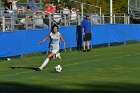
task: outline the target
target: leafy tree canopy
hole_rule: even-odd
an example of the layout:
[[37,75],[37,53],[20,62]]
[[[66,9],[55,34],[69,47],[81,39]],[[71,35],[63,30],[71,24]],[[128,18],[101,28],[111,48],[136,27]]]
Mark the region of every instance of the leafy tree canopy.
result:
[[[73,0],[74,1],[84,2],[85,3],[90,4],[101,7],[102,9],[102,13],[109,13],[110,11],[110,0]],[[127,11],[128,7],[128,0],[113,0],[113,13],[127,13],[128,9]],[[71,2],[72,0],[60,0],[62,4],[62,5],[67,4],[71,7],[75,7],[79,9],[81,9],[80,3],[77,3]],[[99,10],[99,8],[92,7],[90,6],[84,5],[84,11],[86,12],[90,12],[94,10],[100,11]],[[52,2],[57,3],[57,0],[46,0],[47,2],[51,2],[54,1]],[[17,0],[20,2],[27,2],[27,0]],[[40,0],[35,0],[38,1]],[[30,1],[32,0],[28,0]]]

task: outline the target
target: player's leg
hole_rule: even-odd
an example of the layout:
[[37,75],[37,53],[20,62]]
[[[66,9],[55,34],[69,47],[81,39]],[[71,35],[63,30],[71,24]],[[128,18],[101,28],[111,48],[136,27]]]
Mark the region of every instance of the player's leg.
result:
[[84,41],[83,46],[83,52],[86,52],[87,50],[87,41]]
[[87,51],[90,51],[90,41],[87,41]]
[[55,54],[56,54],[55,57],[56,58],[61,59],[61,56],[59,52],[59,47],[51,51]]
[[52,52],[53,53],[50,53],[43,63],[39,68],[41,70],[46,66],[51,58],[52,57],[56,54]]
[[49,60],[54,59],[56,58],[56,54],[50,58],[51,59]]
[[84,40],[83,45],[83,50],[85,51],[86,42]]
[[88,35],[87,38],[87,51],[90,51],[90,45],[91,35],[92,37],[91,33],[86,34]]
[[60,53],[56,53],[55,55],[50,58],[51,59],[55,59],[56,58],[61,59],[61,57]]
[[87,52],[86,51],[87,39],[87,35],[86,33],[84,37],[83,48],[83,52]]

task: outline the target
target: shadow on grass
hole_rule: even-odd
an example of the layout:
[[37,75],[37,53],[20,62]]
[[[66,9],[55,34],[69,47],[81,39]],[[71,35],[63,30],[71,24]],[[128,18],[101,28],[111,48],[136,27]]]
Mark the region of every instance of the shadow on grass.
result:
[[140,93],[140,85],[132,84],[122,84],[112,83],[108,84],[110,83],[102,84],[77,84],[71,83],[73,84],[68,84],[68,86],[71,86],[75,88],[71,89],[66,89],[64,85],[64,89],[58,89],[50,87],[42,86],[33,85],[29,85],[17,83],[11,83],[1,82],[0,85],[0,93]]
[[29,69],[37,71],[39,71],[38,68],[34,67],[10,67],[8,68],[15,69],[20,69],[18,68],[25,69]]
[[51,73],[58,73],[60,72],[56,72],[55,70],[53,71],[48,71]]

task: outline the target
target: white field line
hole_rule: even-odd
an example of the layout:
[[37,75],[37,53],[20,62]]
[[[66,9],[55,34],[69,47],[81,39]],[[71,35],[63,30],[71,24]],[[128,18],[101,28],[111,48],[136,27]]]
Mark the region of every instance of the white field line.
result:
[[105,58],[93,60],[81,62],[70,64],[62,66],[64,67],[65,66],[69,66],[82,64],[92,62],[102,61],[110,59],[115,59],[125,57],[130,56],[132,55],[122,55],[124,56],[120,56],[109,58]]
[[[63,67],[69,66],[82,64],[86,63],[93,62],[101,61],[111,59],[115,59],[124,57],[131,56],[135,55],[140,54],[140,53],[136,53],[138,54],[127,55],[117,56],[109,58],[98,59],[94,60],[87,61],[76,63],[71,64],[63,65]],[[10,74],[6,75],[0,76],[0,78],[12,76],[23,74],[34,72],[33,70],[24,72],[17,73],[13,73],[9,75]],[[49,68],[43,69],[46,70],[51,69],[55,67],[51,67]]]

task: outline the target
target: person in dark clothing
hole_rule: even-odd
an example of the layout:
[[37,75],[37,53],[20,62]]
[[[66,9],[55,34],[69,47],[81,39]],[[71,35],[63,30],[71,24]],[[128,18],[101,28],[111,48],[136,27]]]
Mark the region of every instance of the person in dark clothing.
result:
[[5,10],[9,10],[12,9],[12,2],[8,1],[10,0],[5,0],[4,3]]
[[61,3],[59,2],[56,7],[56,11],[59,11],[60,14],[61,8]]

